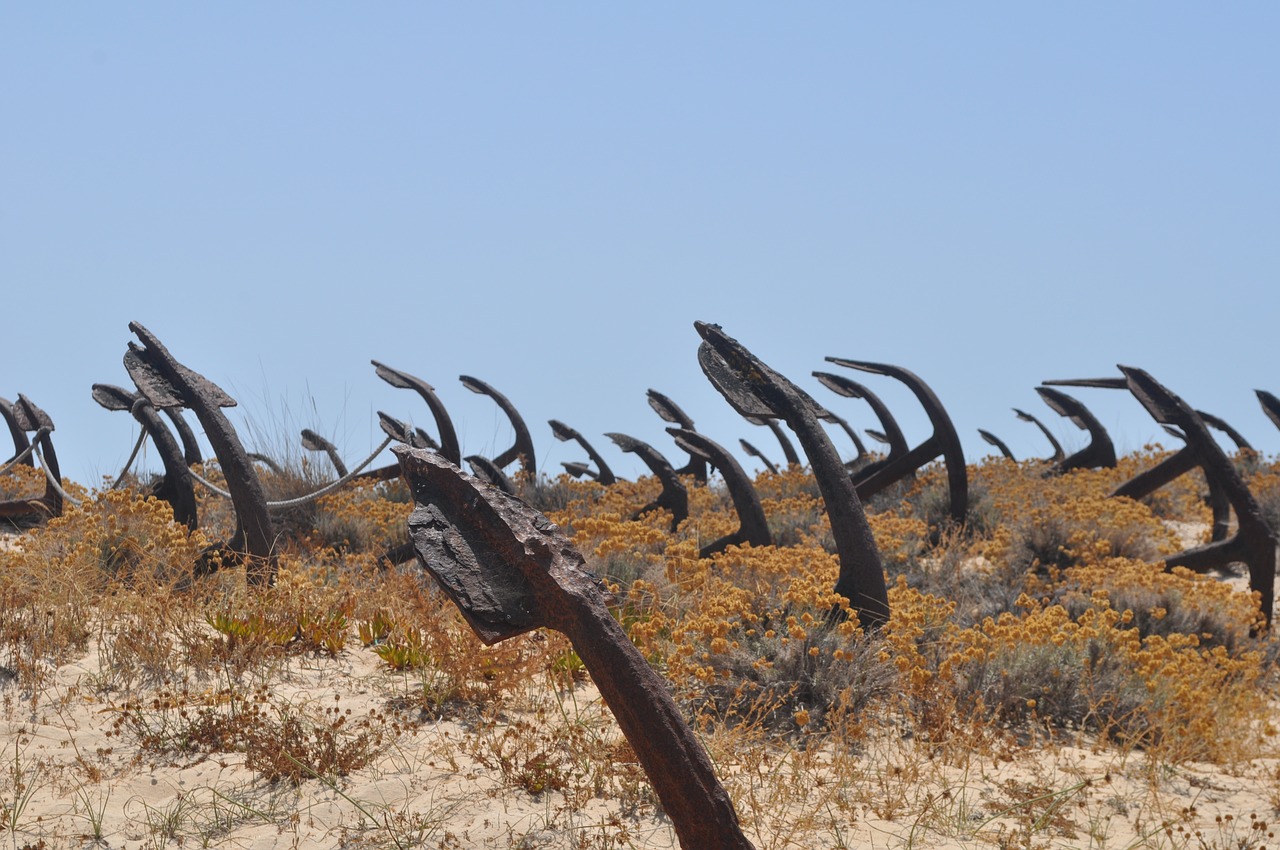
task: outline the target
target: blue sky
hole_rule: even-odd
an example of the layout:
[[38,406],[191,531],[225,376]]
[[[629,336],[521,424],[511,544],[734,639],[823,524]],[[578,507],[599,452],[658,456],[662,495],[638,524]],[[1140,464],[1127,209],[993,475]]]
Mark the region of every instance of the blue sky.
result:
[[[1276,274],[1280,266],[1279,7],[1272,4],[832,4],[216,4],[126,4],[8,4],[0,15],[0,273],[5,296],[0,397],[24,393],[54,417],[58,450],[68,475],[88,483],[119,469],[137,431],[127,414],[102,411],[89,396],[93,382],[129,383],[121,364],[131,319],[150,327],[180,360],[237,396],[249,447],[275,450],[309,425],[331,437],[352,460],[377,445],[376,409],[432,427],[425,405],[375,378],[371,357],[431,381],[453,414],[467,453],[495,454],[511,442],[497,407],[455,380],[468,373],[492,383],[524,411],[547,470],[582,453],[553,439],[545,420],[558,417],[588,435],[621,472],[640,468],[602,436],[625,431],[679,458],[643,397],[650,386],[676,399],[709,436],[732,448],[745,436],[777,458],[769,433],[741,422],[699,372],[693,320],[714,321],[860,428],[877,425],[865,404],[832,396],[808,376],[828,355],[896,363],[924,377],[947,405],[972,457],[989,453],[976,428],[1000,434],[1021,458],[1048,452],[1040,432],[1012,416],[1015,405],[1037,413],[1072,447],[1082,434],[1041,405],[1032,388],[1044,378],[1113,374],[1116,362],[1143,366],[1194,405],[1225,417],[1268,454],[1280,451],[1280,432],[1264,418],[1252,390],[1280,391]],[[1080,390],[1125,451],[1160,433],[1132,397],[1102,390]],[[891,406],[913,442],[928,435],[924,417],[907,391],[883,378],[864,378]]]

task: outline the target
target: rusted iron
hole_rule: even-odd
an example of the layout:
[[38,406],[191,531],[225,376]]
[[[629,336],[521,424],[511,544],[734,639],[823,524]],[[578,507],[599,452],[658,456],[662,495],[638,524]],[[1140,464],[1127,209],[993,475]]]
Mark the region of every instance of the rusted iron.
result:
[[514,444],[508,449],[491,459],[493,464],[499,468],[505,468],[519,458],[524,475],[531,481],[536,480],[536,462],[534,446],[528,429],[515,406],[503,395],[484,381],[463,374],[459,379],[467,389],[478,394],[486,395],[493,399],[507,416],[514,431]]
[[1053,455],[1046,461],[1053,464],[1059,463],[1065,459],[1065,453],[1060,443],[1049,429],[1036,417],[1017,408],[1013,408],[1018,419],[1035,424],[1049,441],[1054,450]]
[[237,519],[236,531],[223,549],[234,560],[243,560],[250,583],[267,585],[275,580],[276,561],[273,549],[275,536],[263,487],[235,430],[220,408],[235,406],[236,402],[215,384],[178,362],[152,332],[136,322],[130,322],[129,327],[143,345],[130,342],[124,358],[125,367],[141,394],[157,409],[185,407],[196,415],[223,471]]
[[453,464],[460,466],[462,462],[460,445],[451,419],[445,407],[435,392],[433,387],[421,379],[373,360],[377,375],[394,387],[414,390],[427,404],[435,421],[439,437],[439,452]]
[[1280,428],[1280,399],[1270,392],[1263,390],[1254,390],[1257,396],[1265,414],[1272,422],[1276,427]]
[[763,508],[749,476],[727,450],[706,436],[688,429],[668,428],[678,446],[717,469],[723,477],[741,524],[736,531],[701,547],[698,557],[707,558],[731,545],[769,546],[773,543],[772,537]]
[[27,451],[31,445],[25,431],[18,424],[12,412],[13,403],[4,398],[0,398],[0,417],[3,417],[9,429],[14,447],[14,453],[10,458],[15,458],[27,453],[25,458],[21,463],[32,467],[36,466],[33,454]]
[[151,489],[151,495],[170,504],[175,521],[193,531],[198,528],[198,513],[193,481],[190,471],[178,442],[153,405],[142,395],[114,385],[98,383],[92,386],[92,398],[107,410],[128,411],[144,430],[159,454],[164,471],[163,479]]
[[695,321],[695,327],[704,341],[698,351],[699,364],[712,384],[739,414],[768,421],[781,417],[796,435],[808,458],[825,505],[841,565],[835,591],[849,599],[863,626],[876,630],[888,620],[889,608],[882,562],[856,490],[832,442],[820,422],[824,409],[800,388],[755,357],[746,347],[726,334],[719,326]]
[[583,557],[553,523],[527,505],[475,480],[432,453],[395,447],[416,504],[409,521],[410,532],[423,564],[454,602],[480,639],[489,645],[542,626],[560,631],[569,638],[642,765],[685,850],[749,850],[752,846],[742,832],[732,803],[717,778],[709,758],[678,709],[664,680],[647,663],[609,611],[601,582],[587,570]]
[[[1188,443],[1185,447],[1162,460],[1149,469],[1137,474],[1114,490],[1111,495],[1139,500],[1200,465],[1199,459],[1202,453],[1191,441],[1187,435],[1166,425],[1165,430],[1173,436]],[[1217,480],[1205,474],[1208,491],[1206,499],[1212,511],[1211,541],[1224,540],[1229,530],[1230,518],[1230,502]],[[1129,381],[1122,377],[1097,378],[1056,380],[1045,383],[1057,386],[1071,386],[1131,390]],[[1202,413],[1196,412],[1202,422],[1206,422]]]
[[515,485],[499,466],[489,459],[480,455],[472,455],[465,458],[471,467],[475,476],[498,488],[507,494],[513,496],[517,496],[517,489]]
[[686,487],[665,457],[648,443],[621,433],[612,432],[606,434],[622,451],[637,454],[658,480],[662,487],[662,491],[657,498],[637,511],[635,517],[659,508],[669,511],[672,515],[671,530],[676,531],[679,525],[688,515],[688,496]]
[[851,426],[847,420],[835,414],[828,409],[824,421],[837,425],[850,439],[853,443],[855,448],[855,457],[845,461],[846,469],[853,471],[859,469],[870,461],[870,457],[862,440],[855,429]]
[[1143,370],[1120,365],[1132,393],[1158,422],[1179,428],[1197,453],[1200,466],[1223,489],[1237,518],[1238,528],[1234,536],[1181,552],[1166,559],[1166,568],[1181,566],[1199,572],[1222,568],[1241,561],[1247,565],[1250,578],[1250,589],[1261,596],[1261,613],[1269,626],[1273,613],[1277,536],[1267,523],[1262,511],[1229,457],[1212,437],[1203,421],[1189,405]]
[[183,416],[180,408],[172,408],[162,411],[170,420],[182,445],[184,460],[188,467],[203,464],[203,456],[194,432]]
[[248,452],[248,457],[254,461],[262,464],[268,468],[271,472],[277,475],[283,475],[283,470],[279,463],[269,456],[258,452]]
[[580,462],[562,462],[562,466],[570,476],[576,479],[580,479],[584,477],[597,481],[599,480],[599,474],[588,465]]
[[865,500],[940,456],[943,460],[947,471],[950,519],[958,526],[965,522],[968,506],[968,488],[967,471],[960,439],[941,401],[925,382],[909,370],[892,365],[827,356],[826,361],[845,367],[893,378],[906,385],[913,393],[924,408],[934,431],[929,437],[900,457],[890,459],[883,466],[859,475],[856,485],[859,497]]
[[1249,441],[1238,431],[1222,418],[1198,409],[1197,413],[1208,426],[1225,434],[1235,445],[1237,450],[1253,452],[1253,448]]
[[302,429],[301,434],[303,450],[314,452],[324,451],[339,478],[348,475],[347,467],[340,456],[335,445],[330,441],[311,429]]
[[754,425],[765,426],[772,432],[779,443],[785,459],[788,466],[800,466],[800,459],[794,447],[781,426],[776,420],[753,416],[745,416],[746,421]]
[[903,432],[885,403],[873,392],[864,385],[845,376],[816,370],[813,374],[823,386],[843,397],[865,400],[881,424],[883,430],[868,429],[867,433],[887,447],[887,455],[877,459],[870,459],[849,469],[855,477],[855,483],[874,474],[880,469],[898,460],[909,452],[909,446]]
[[[650,406],[664,421],[677,425],[681,430],[696,431],[693,420],[673,401],[665,395],[650,388],[647,392],[647,399]],[[690,454],[690,459],[687,465],[675,471],[682,475],[692,475],[699,484],[706,484],[708,477],[707,464],[703,458],[694,454]]]
[[758,449],[752,444],[744,439],[740,439],[739,442],[745,453],[749,456],[757,458],[766,468],[771,474],[778,474],[778,468]]
[[[380,429],[388,436],[400,443],[416,448],[438,450],[437,444],[421,428],[413,428],[406,423],[381,411],[377,411]],[[353,481],[368,481],[391,480],[400,477],[400,467],[398,462],[389,465],[368,470],[359,473],[353,477]]]
[[27,432],[34,432],[34,437],[30,438],[28,446],[41,455],[46,477],[45,492],[39,497],[28,499],[16,499],[0,502],[0,517],[20,525],[37,524],[49,518],[61,516],[65,504],[59,488],[61,484],[60,468],[51,436],[54,425],[48,414],[20,393],[17,400],[8,407],[13,421],[25,436]]
[[998,449],[1003,457],[1012,461],[1016,462],[1016,458],[1005,442],[990,432],[983,429],[978,429],[979,433],[986,442]]
[[551,419],[549,424],[556,439],[563,442],[568,441],[575,441],[584,449],[596,466],[596,472],[581,464],[563,464],[570,474],[574,474],[576,467],[582,467],[575,477],[580,477],[585,474],[605,485],[612,485],[618,480],[604,459],[585,438],[581,433],[558,420]]
[[1076,398],[1056,389],[1052,385],[1063,384],[1058,381],[1047,381],[1045,386],[1036,387],[1036,391],[1050,408],[1090,434],[1090,443],[1085,447],[1051,466],[1048,474],[1061,474],[1076,469],[1113,468],[1117,462],[1113,444],[1106,430],[1088,408]]

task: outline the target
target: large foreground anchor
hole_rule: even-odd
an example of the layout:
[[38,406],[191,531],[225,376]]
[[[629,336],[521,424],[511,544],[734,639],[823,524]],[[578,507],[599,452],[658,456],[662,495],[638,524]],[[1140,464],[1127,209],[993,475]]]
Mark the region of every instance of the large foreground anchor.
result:
[[933,427],[933,434],[904,455],[868,473],[864,471],[860,474],[856,485],[859,498],[868,498],[938,457],[943,459],[947,471],[951,519],[957,526],[964,523],[968,508],[968,482],[963,450],[957,433],[943,405],[928,385],[912,372],[898,366],[833,357],[826,357],[828,362],[862,371],[892,377],[908,386],[924,408]]
[[862,625],[875,630],[888,621],[889,607],[882,563],[869,525],[852,482],[832,442],[819,421],[823,411],[816,401],[786,378],[766,365],[718,326],[697,321],[694,326],[704,341],[698,351],[699,363],[704,373],[726,400],[740,415],[768,419],[782,418],[798,438],[808,458],[828,514],[840,562],[840,572],[834,591],[848,598]]
[[[693,420],[673,401],[667,396],[650,388],[647,392],[647,399],[650,406],[664,421],[673,424],[686,431],[692,432],[696,431]],[[707,484],[708,473],[706,460],[700,455],[690,452],[690,459],[687,465],[675,471],[679,474],[692,475],[699,484]]]
[[486,382],[463,374],[459,379],[467,389],[478,394],[486,395],[493,399],[508,417],[515,433],[514,445],[490,460],[500,470],[520,458],[523,473],[531,481],[536,480],[536,464],[534,448],[530,433],[524,421],[515,407],[507,398]]
[[164,478],[152,491],[152,495],[170,504],[175,521],[194,531],[198,526],[197,504],[192,477],[178,442],[153,406],[144,396],[114,385],[94,384],[91,389],[94,400],[107,410],[127,410],[141,426],[157,450],[165,471]]
[[1266,521],[1261,509],[1227,455],[1213,438],[1203,421],[1190,406],[1144,371],[1131,367],[1119,366],[1127,380],[1129,388],[1158,423],[1178,427],[1188,437],[1188,448],[1194,447],[1205,474],[1224,490],[1237,519],[1239,528],[1235,536],[1181,552],[1166,559],[1166,567],[1182,566],[1198,572],[1224,567],[1233,562],[1243,562],[1248,566],[1251,590],[1260,594],[1262,615],[1269,626],[1273,614],[1277,537]]
[[696,431],[673,428],[669,431],[680,448],[717,469],[723,478],[739,518],[740,525],[738,530],[700,548],[699,558],[707,558],[731,545],[767,546],[772,544],[772,537],[762,505],[749,477],[731,454],[717,443]]
[[732,803],[718,780],[708,756],[681,715],[664,680],[647,663],[609,611],[604,591],[570,541],[544,516],[518,500],[477,482],[440,458],[425,451],[395,447],[416,505],[409,521],[410,533],[422,562],[454,602],[482,641],[489,645],[542,626],[560,631],[569,638],[643,767],[685,850],[747,850],[753,846],[742,832]]
[[686,487],[665,457],[648,443],[621,433],[612,432],[606,434],[623,452],[634,453],[640,458],[660,482],[662,490],[658,497],[637,511],[635,517],[659,508],[669,511],[672,515],[671,530],[676,531],[680,523],[688,517],[688,495]]
[[264,490],[250,459],[230,422],[220,408],[235,406],[236,401],[210,381],[177,361],[151,332],[137,322],[130,322],[129,327],[143,344],[130,343],[124,358],[125,368],[143,396],[157,409],[184,407],[193,410],[221,466],[236,514],[237,529],[225,548],[234,558],[244,558],[248,579],[255,584],[268,584],[274,581],[276,566],[273,548],[275,539]]
[[560,441],[576,441],[587,453],[596,466],[596,471],[591,471],[586,465],[578,463],[571,463],[561,464],[572,474],[577,473],[574,477],[579,477],[583,474],[587,474],[606,486],[616,483],[617,479],[604,459],[584,437],[581,433],[558,420],[549,420],[549,424],[556,439]]

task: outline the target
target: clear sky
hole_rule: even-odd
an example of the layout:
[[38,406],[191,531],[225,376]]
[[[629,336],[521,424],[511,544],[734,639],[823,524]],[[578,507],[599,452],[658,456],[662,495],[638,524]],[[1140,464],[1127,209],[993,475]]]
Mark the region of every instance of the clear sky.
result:
[[[100,409],[89,396],[94,381],[129,385],[121,361],[134,319],[153,330],[179,359],[241,400],[231,413],[251,448],[273,451],[313,426],[355,460],[380,442],[376,409],[433,429],[425,404],[375,377],[371,357],[430,381],[453,414],[467,453],[495,454],[511,442],[496,406],[457,383],[464,373],[489,381],[522,409],[547,470],[584,454],[553,439],[545,420],[558,417],[587,435],[622,473],[641,468],[602,436],[626,431],[681,460],[643,396],[651,386],[673,397],[709,436],[734,449],[744,436],[778,458],[771,435],[738,419],[698,370],[693,320],[713,321],[860,428],[877,426],[865,403],[834,397],[809,377],[827,355],[894,363],[920,374],[945,402],[972,458],[991,453],[975,429],[995,431],[1022,457],[1048,453],[1042,435],[1010,412],[1015,405],[1039,414],[1072,449],[1083,435],[1040,403],[1032,388],[1043,379],[1114,374],[1117,362],[1142,366],[1194,405],[1226,418],[1268,454],[1280,451],[1280,432],[1264,417],[1252,390],[1279,392],[1280,164],[1280,4],[959,4],[228,3],[5,4],[0,14],[0,278],[4,344],[0,397],[24,393],[52,415],[65,472],[88,484],[119,469],[137,432],[130,416]],[[1136,449],[1160,431],[1127,393],[1080,390],[1123,450]],[[929,433],[913,397],[884,377],[860,376],[890,404],[913,442]]]

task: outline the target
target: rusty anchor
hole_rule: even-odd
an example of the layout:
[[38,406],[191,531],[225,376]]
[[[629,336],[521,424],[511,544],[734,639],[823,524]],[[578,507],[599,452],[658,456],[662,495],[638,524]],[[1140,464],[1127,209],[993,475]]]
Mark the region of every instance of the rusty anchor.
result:
[[456,466],[460,466],[462,462],[460,445],[452,422],[446,409],[431,385],[413,375],[391,368],[373,359],[377,375],[394,387],[414,390],[427,404],[434,418],[439,436],[439,453]]
[[968,480],[963,450],[957,433],[943,405],[929,386],[912,372],[898,366],[827,356],[826,361],[842,366],[894,378],[907,386],[923,406],[933,427],[933,433],[918,445],[897,458],[889,458],[887,463],[869,472],[865,470],[859,474],[856,485],[859,498],[867,499],[938,457],[943,459],[947,473],[951,520],[958,526],[964,524],[968,508]]
[[754,457],[760,461],[771,474],[778,474],[778,467],[773,463],[758,449],[751,443],[744,439],[740,439],[739,442],[745,453],[749,456]]
[[155,336],[138,322],[129,322],[129,328],[143,344],[130,343],[124,358],[125,368],[141,394],[156,409],[184,407],[193,411],[199,421],[223,471],[237,519],[237,528],[231,540],[222,548],[234,558],[245,560],[246,574],[252,584],[268,584],[274,582],[276,563],[273,549],[275,537],[264,490],[250,459],[230,422],[220,408],[235,406],[236,401],[210,381],[178,362]]
[[32,467],[36,466],[32,451],[29,451],[30,443],[25,431],[20,427],[12,411],[13,403],[4,398],[0,398],[0,414],[4,419],[9,429],[14,447],[14,454],[6,464],[21,456],[24,458],[19,462]]
[[1130,390],[1157,422],[1176,427],[1186,435],[1189,448],[1193,448],[1206,475],[1224,491],[1238,522],[1237,533],[1232,537],[1183,551],[1166,559],[1166,568],[1181,566],[1199,572],[1224,567],[1233,562],[1245,562],[1249,571],[1251,590],[1260,594],[1262,615],[1269,626],[1273,612],[1277,537],[1266,521],[1261,509],[1226,453],[1213,438],[1201,417],[1183,400],[1139,368],[1120,366]]
[[979,433],[986,442],[999,450],[1002,456],[1007,459],[1016,462],[1016,458],[1007,445],[1001,439],[990,432],[983,429],[978,429]]
[[648,443],[621,433],[612,432],[606,434],[623,452],[634,453],[642,460],[658,480],[662,487],[661,493],[654,500],[637,511],[633,518],[637,518],[645,513],[660,508],[666,510],[672,514],[671,531],[675,533],[680,523],[688,517],[688,495],[686,487],[665,457]]
[[604,459],[584,437],[581,433],[558,420],[551,419],[549,424],[556,439],[563,442],[570,441],[575,441],[584,449],[596,466],[595,472],[583,464],[566,463],[562,465],[572,474],[577,473],[574,477],[580,477],[585,474],[607,486],[616,483],[617,479]]
[[481,455],[472,455],[464,458],[472,468],[474,476],[496,487],[508,495],[517,496],[517,489],[514,483],[496,463]]
[[301,434],[302,446],[304,450],[314,452],[324,451],[339,478],[344,477],[348,474],[347,467],[341,458],[335,445],[330,441],[311,429],[302,429]]
[[680,713],[665,682],[641,656],[607,607],[604,589],[567,538],[547,518],[522,502],[474,480],[435,454],[398,446],[394,449],[417,504],[409,520],[410,533],[423,564],[458,607],[479,638],[488,645],[543,626],[567,635],[638,757],[684,850],[749,850],[752,846],[741,830],[736,813],[706,753]]
[[[673,424],[686,431],[696,431],[693,420],[673,401],[667,396],[650,388],[647,392],[647,399],[650,406],[664,421]],[[692,475],[697,483],[706,484],[708,477],[707,462],[699,455],[691,453],[687,465],[675,471],[682,475]]]
[[97,383],[92,386],[92,396],[99,405],[108,410],[128,410],[155,446],[164,468],[164,477],[152,490],[151,495],[166,502],[171,506],[175,521],[193,531],[198,527],[198,513],[193,480],[188,466],[178,442],[155,408],[144,396],[114,385]]
[[1046,461],[1053,464],[1061,462],[1065,457],[1064,451],[1060,443],[1049,429],[1036,417],[1017,408],[1013,408],[1017,418],[1023,421],[1035,424],[1049,441],[1054,450],[1053,455]]
[[534,447],[530,433],[523,419],[513,404],[503,395],[487,383],[471,376],[463,375],[458,378],[466,388],[476,393],[488,396],[494,400],[507,417],[514,430],[514,445],[490,460],[499,470],[506,467],[516,460],[520,460],[523,474],[531,481],[536,480],[536,464]]
[[1075,469],[1112,468],[1116,466],[1116,456],[1113,444],[1106,430],[1088,408],[1076,398],[1054,388],[1055,385],[1075,385],[1058,381],[1046,381],[1044,386],[1036,387],[1036,391],[1050,408],[1083,430],[1087,430],[1090,436],[1090,444],[1051,466],[1048,474],[1059,475]]
[[1280,399],[1270,392],[1263,390],[1255,390],[1256,397],[1257,396],[1265,414],[1276,427],[1280,428]]
[[0,517],[21,525],[33,523],[37,524],[49,518],[61,516],[64,504],[59,463],[51,437],[54,425],[48,414],[20,393],[17,400],[9,408],[9,413],[15,425],[22,431],[24,438],[27,432],[34,432],[23,451],[18,453],[10,463],[23,462],[16,459],[27,452],[39,456],[45,475],[46,481],[44,493],[39,497],[31,499],[16,499],[0,502]]
[[857,466],[849,466],[851,474],[855,475],[855,481],[873,474],[879,469],[909,453],[909,446],[903,432],[885,403],[873,392],[864,385],[845,376],[827,372],[814,371],[813,375],[825,387],[843,397],[865,400],[881,424],[882,430],[877,431],[868,429],[868,434],[881,443],[888,446],[887,456],[877,459],[868,458]]
[[785,432],[776,420],[753,416],[745,416],[746,421],[754,425],[767,427],[773,433],[779,444],[788,466],[800,466],[799,456]]
[[679,447],[717,469],[724,480],[739,519],[739,529],[702,547],[699,553],[699,558],[707,558],[731,545],[767,546],[772,544],[772,537],[762,505],[749,477],[736,460],[727,450],[709,438],[695,431],[669,427],[669,432]]
[[[1173,436],[1188,443],[1183,448],[1146,470],[1135,475],[1112,491],[1111,496],[1139,500],[1200,465],[1201,449],[1193,444],[1194,437],[1165,425],[1165,430]],[[1209,494],[1207,500],[1211,508],[1213,517],[1211,541],[1224,540],[1229,530],[1230,514],[1230,502],[1217,480],[1205,472]],[[1064,385],[1112,389],[1132,389],[1125,377],[1062,380],[1051,382],[1057,385]],[[1223,420],[1194,411],[1206,425],[1211,418],[1225,426],[1224,432],[1234,431]]]
[[766,420],[783,419],[801,443],[814,474],[828,514],[840,562],[840,571],[834,591],[847,598],[863,626],[876,630],[888,620],[889,608],[882,562],[856,490],[820,420],[824,411],[809,395],[754,356],[746,347],[723,332],[719,326],[697,321],[694,326],[703,340],[698,350],[699,365],[712,384],[740,415]]

